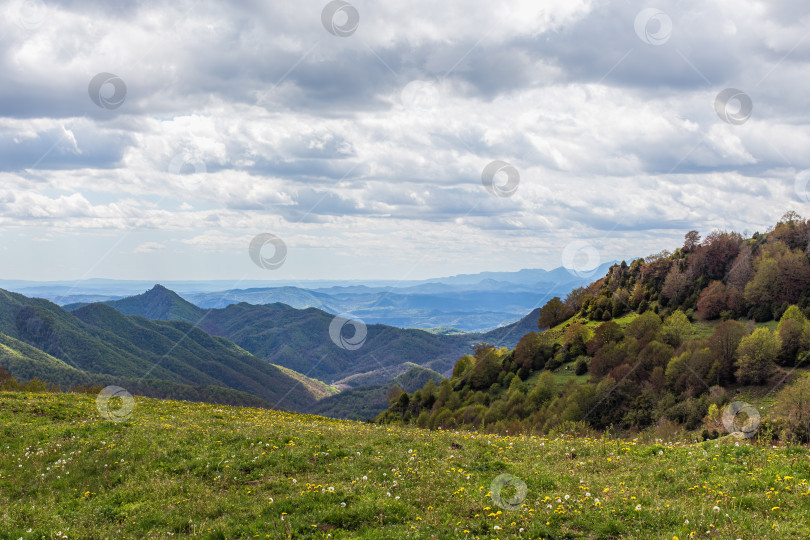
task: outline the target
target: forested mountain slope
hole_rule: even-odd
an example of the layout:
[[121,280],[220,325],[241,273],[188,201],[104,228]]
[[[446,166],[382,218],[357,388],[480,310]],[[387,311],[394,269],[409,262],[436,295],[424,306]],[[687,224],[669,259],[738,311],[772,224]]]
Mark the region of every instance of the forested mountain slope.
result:
[[[485,345],[456,362],[452,378],[396,397],[379,421],[413,421],[426,427],[462,426],[499,431],[529,430],[547,432],[577,422],[592,428],[644,429],[667,421],[693,430],[703,426],[708,434],[717,433],[719,410],[741,392],[753,399],[776,395],[777,406],[788,402],[786,395],[795,389],[784,383],[806,384],[801,376],[810,352],[810,261],[808,257],[810,222],[791,212],[785,215],[772,230],[746,238],[735,232],[715,231],[702,240],[696,231],[689,231],[682,247],[611,267],[606,276],[587,287],[574,290],[565,299],[553,298],[541,309],[537,326],[546,330],[525,334],[513,350]],[[800,429],[791,424],[795,415],[785,414],[778,429],[806,440],[810,424]]]
[[[105,304],[89,304],[70,313],[50,302],[0,290],[0,334],[7,336],[0,340],[6,348],[6,365],[16,377],[26,379],[31,374],[46,381],[68,387],[75,384],[94,384],[114,379],[127,381],[150,395],[164,395],[174,387],[183,396],[199,397],[228,395],[228,402],[258,404],[301,410],[309,408],[317,399],[300,381],[265,361],[254,356],[225,339],[212,336],[185,321],[153,321],[141,317],[124,315]],[[242,400],[233,391],[245,394]]]

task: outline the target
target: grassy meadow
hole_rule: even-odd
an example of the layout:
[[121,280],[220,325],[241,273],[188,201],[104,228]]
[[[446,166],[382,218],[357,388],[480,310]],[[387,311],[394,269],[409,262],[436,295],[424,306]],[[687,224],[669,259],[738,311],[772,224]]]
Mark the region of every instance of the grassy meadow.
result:
[[107,421],[98,412],[94,395],[0,392],[0,538],[274,538],[464,539],[611,538],[810,538],[810,453],[803,447],[771,447],[732,438],[697,443],[581,438],[548,439],[526,436],[502,436],[381,426],[250,408],[135,398],[135,407],[126,421]]

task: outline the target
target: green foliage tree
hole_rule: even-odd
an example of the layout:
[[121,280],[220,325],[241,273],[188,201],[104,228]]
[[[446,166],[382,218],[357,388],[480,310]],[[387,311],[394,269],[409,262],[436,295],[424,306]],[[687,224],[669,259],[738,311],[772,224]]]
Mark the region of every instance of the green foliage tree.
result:
[[527,405],[532,411],[536,411],[539,407],[551,399],[556,393],[557,385],[553,374],[548,371],[543,371],[536,382],[527,395]]
[[737,350],[738,364],[736,375],[738,380],[744,384],[765,384],[775,369],[775,361],[779,352],[780,344],[778,335],[767,328],[758,328],[752,334],[742,338]]
[[646,339],[647,340],[652,339],[662,325],[661,318],[653,312],[647,311],[636,318],[629,324],[625,330],[625,334],[640,340]]
[[797,306],[791,305],[783,314],[780,320],[777,330],[781,343],[780,353],[778,358],[779,364],[789,366],[794,365],[800,353],[806,351],[810,348],[810,326],[807,319]]
[[783,420],[786,425],[786,432],[782,437],[790,442],[802,444],[810,441],[810,375],[802,374],[795,381],[778,392],[773,409],[773,415],[777,418]]
[[759,322],[763,322],[772,318],[772,304],[774,299],[778,297],[779,270],[776,260],[772,258],[765,258],[756,263],[754,276],[745,287],[744,293],[744,297],[747,304],[752,307],[752,316]]
[[501,368],[501,363],[499,357],[494,352],[485,355],[476,362],[472,369],[470,381],[472,389],[487,389],[497,381]]
[[460,378],[464,377],[467,372],[472,367],[474,359],[471,355],[464,355],[457,361],[454,367],[453,371],[452,376],[456,378]]
[[712,334],[707,341],[707,345],[710,351],[713,361],[715,365],[713,370],[716,375],[716,380],[712,382],[719,384],[729,384],[734,381],[735,361],[737,349],[742,338],[748,334],[744,325],[736,321],[724,321],[717,326]]
[[694,347],[669,361],[665,374],[667,386],[676,392],[696,396],[709,388],[710,382],[710,373],[713,363],[710,350],[706,348]]
[[554,340],[550,333],[544,332],[530,332],[522,337],[518,342],[514,350],[513,358],[517,365],[528,370],[535,370],[542,369],[548,359],[553,353],[553,348]]
[[681,345],[693,332],[693,327],[684,313],[680,310],[676,310],[669,316],[665,320],[660,329],[661,340],[666,343],[675,348]]
[[572,324],[568,327],[563,335],[562,341],[564,346],[568,352],[568,358],[575,358],[585,353],[586,347],[585,345],[591,337],[590,331],[582,322],[577,322]]
[[629,294],[627,290],[620,288],[613,293],[611,305],[611,313],[613,317],[618,317],[630,310],[629,299]]

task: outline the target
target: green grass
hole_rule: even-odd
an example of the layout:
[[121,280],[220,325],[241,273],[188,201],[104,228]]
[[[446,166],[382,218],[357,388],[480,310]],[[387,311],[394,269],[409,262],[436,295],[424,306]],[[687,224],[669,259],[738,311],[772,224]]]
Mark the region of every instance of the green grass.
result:
[[[0,393],[0,538],[106,538],[312,538],[431,539],[462,538],[667,538],[807,538],[810,534],[810,455],[804,447],[764,447],[734,440],[671,444],[579,438],[551,439],[442,432],[342,421],[256,409],[138,398],[129,420],[117,424],[99,417],[93,395]],[[499,474],[512,474],[526,484],[527,496],[515,510],[497,506],[489,489]],[[516,492],[508,486],[502,495],[509,500]]]
[[574,370],[575,362],[570,362],[561,366],[552,372],[557,384],[561,385],[572,379],[581,384],[585,383],[591,378],[589,373],[582,375],[576,375]]

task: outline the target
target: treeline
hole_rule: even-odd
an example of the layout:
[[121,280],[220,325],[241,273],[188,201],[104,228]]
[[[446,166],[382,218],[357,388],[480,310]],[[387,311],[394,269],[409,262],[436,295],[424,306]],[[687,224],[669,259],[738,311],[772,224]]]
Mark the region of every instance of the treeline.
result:
[[630,312],[642,313],[649,310],[670,312],[680,308],[690,319],[694,316],[707,320],[744,318],[762,322],[780,318],[789,305],[795,304],[808,316],[810,308],[810,223],[794,212],[787,212],[770,232],[764,234],[756,233],[747,240],[737,232],[715,231],[702,241],[697,231],[687,232],[683,245],[672,253],[663,251],[645,258],[613,266],[605,277],[587,287],[573,290],[565,300],[553,299],[541,311],[539,322],[541,328],[551,327],[577,314],[596,321],[607,321]]
[[[0,366],[0,391],[20,391],[37,392],[62,393],[62,389],[59,385],[39,379],[35,377],[30,379],[26,382],[17,381],[5,367]],[[76,393],[98,394],[104,388],[100,385],[88,385],[82,384],[71,387],[69,392]]]
[[26,382],[17,380],[7,368],[0,364],[0,391],[18,391],[60,393],[78,393],[97,394],[107,385],[115,385],[122,386],[134,395],[141,395],[147,397],[185,401],[215,403],[227,405],[263,408],[272,408],[271,404],[252,395],[227,388],[215,386],[196,386],[184,385],[161,380],[149,379],[139,380],[113,377],[102,375],[92,375],[97,379],[103,381],[103,384],[83,383],[68,385],[51,382],[35,377],[31,378]]
[[[807,255],[810,224],[790,212],[768,233],[745,239],[736,233],[715,232],[701,242],[697,232],[689,232],[681,249],[613,266],[606,277],[585,288],[574,290],[565,300],[554,298],[543,308],[537,325],[543,330],[526,334],[512,351],[483,344],[456,363],[452,377],[436,385],[430,382],[417,392],[394,396],[387,411],[376,418],[381,422],[410,422],[427,428],[469,428],[483,431],[553,433],[576,425],[593,429],[613,428],[632,432],[669,425],[690,430],[702,429],[705,438],[718,435],[716,413],[740,386],[775,386],[792,368],[805,364],[810,348],[809,308],[810,262]],[[807,441],[807,421],[791,422],[791,415],[772,433],[793,440]],[[710,334],[696,335],[694,319],[719,319]],[[586,376],[561,378],[559,373]],[[789,400],[784,389],[777,398]],[[761,324],[776,317],[778,323]]]

